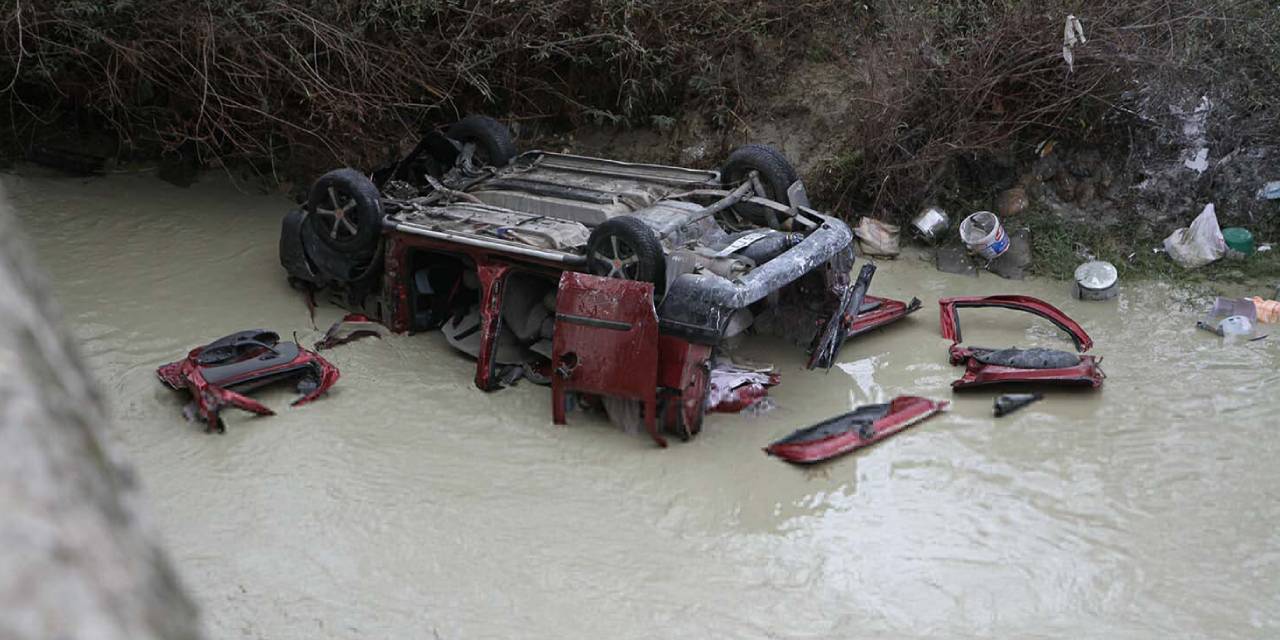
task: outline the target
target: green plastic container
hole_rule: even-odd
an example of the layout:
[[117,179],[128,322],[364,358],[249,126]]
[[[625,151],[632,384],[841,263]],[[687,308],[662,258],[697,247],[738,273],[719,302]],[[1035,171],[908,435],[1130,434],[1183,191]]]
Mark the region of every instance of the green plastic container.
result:
[[1228,248],[1246,256],[1253,254],[1255,250],[1255,243],[1251,232],[1246,229],[1238,227],[1230,227],[1222,230],[1223,237]]

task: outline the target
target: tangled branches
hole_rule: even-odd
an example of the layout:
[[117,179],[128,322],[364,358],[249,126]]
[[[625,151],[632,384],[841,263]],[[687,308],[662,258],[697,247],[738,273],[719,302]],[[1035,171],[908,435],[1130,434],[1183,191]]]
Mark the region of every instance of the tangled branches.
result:
[[[879,46],[877,59],[898,72],[876,86],[875,105],[844,145],[852,151],[826,167],[822,193],[841,210],[877,208],[906,213],[938,194],[944,182],[966,182],[962,164],[1051,137],[1106,145],[1128,126],[1115,120],[1121,114],[1150,131],[1171,125],[1161,120],[1184,96],[1159,96],[1153,112],[1138,112],[1137,105],[1160,87],[1189,85],[1229,92],[1260,116],[1252,129],[1236,122],[1240,135],[1275,136],[1277,121],[1274,105],[1280,94],[1273,75],[1280,70],[1280,11],[1259,0],[1140,0],[1120,3],[1102,0],[1036,2],[944,0],[924,7],[890,4],[880,17],[894,44]],[[1076,50],[1074,73],[1064,63],[1061,43],[1064,18],[1073,13],[1083,18],[1089,42]],[[973,192],[972,184],[951,184],[951,192]],[[1229,78],[1241,86],[1224,87]]]
[[795,42],[806,20],[837,4],[839,0],[686,3],[680,0],[553,0],[545,2],[476,2],[433,0],[212,0],[202,3],[173,0],[99,2],[91,0],[7,0],[0,25],[0,85],[16,140],[28,138],[42,125],[65,125],[65,115],[74,113],[80,126],[107,128],[119,135],[125,149],[162,150],[193,147],[204,157],[238,157],[258,162],[323,151],[321,162],[367,163],[430,116],[449,117],[468,110],[518,114],[529,118],[596,119],[635,124],[669,113],[682,103],[701,100],[712,108],[732,108],[729,81],[739,70],[725,61],[749,59],[763,41]]

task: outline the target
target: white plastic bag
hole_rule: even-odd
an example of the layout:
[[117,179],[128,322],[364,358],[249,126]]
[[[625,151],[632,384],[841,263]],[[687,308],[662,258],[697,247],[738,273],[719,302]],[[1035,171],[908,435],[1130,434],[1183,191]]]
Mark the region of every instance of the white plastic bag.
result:
[[1065,20],[1064,29],[1062,54],[1070,72],[1074,72],[1074,60],[1073,49],[1077,44],[1084,45],[1087,41],[1085,38],[1083,28],[1078,18],[1073,15],[1068,15]]
[[1188,228],[1178,229],[1165,239],[1164,248],[1173,260],[1185,268],[1194,268],[1206,265],[1219,259],[1225,254],[1226,245],[1217,220],[1214,205],[1210,202]]
[[859,239],[859,246],[863,255],[881,257],[896,257],[899,252],[900,227],[863,216],[853,234]]

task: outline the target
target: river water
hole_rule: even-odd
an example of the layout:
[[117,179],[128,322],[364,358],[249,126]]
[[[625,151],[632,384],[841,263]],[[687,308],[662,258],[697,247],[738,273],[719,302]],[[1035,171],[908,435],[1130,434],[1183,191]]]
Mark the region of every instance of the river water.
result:
[[[551,425],[549,390],[527,384],[487,395],[470,386],[474,366],[435,334],[362,341],[328,352],[343,376],[329,396],[307,407],[287,408],[288,390],[264,396],[281,414],[264,419],[230,411],[226,435],[207,435],[180,417],[184,400],[158,383],[153,369],[205,341],[242,328],[265,327],[311,342],[317,337],[300,296],[289,289],[276,257],[278,222],[290,204],[282,197],[242,192],[220,175],[183,190],[144,175],[73,179],[27,173],[0,177],[54,282],[64,313],[111,404],[115,431],[137,465],[183,579],[201,605],[209,638],[515,638],[1277,637],[1280,633],[1280,349],[1276,339],[1231,344],[1194,328],[1205,295],[1154,283],[1124,284],[1117,301],[1073,302],[1064,283],[946,276],[913,256],[881,264],[872,292],[926,301],[923,311],[900,324],[845,345],[838,366],[827,374],[803,371],[800,351],[762,338],[743,346],[742,357],[774,363],[783,373],[775,410],[759,417],[711,415],[698,439],[661,450],[591,414],[571,413],[568,428]],[[936,300],[943,295],[1022,293],[1042,297],[1070,312],[1091,333],[1109,379],[1099,391],[1052,391],[1045,400],[1004,419],[991,418],[992,391],[955,395],[953,410],[873,447],[818,468],[795,468],[764,455],[759,448],[799,426],[902,393],[952,399],[945,341],[939,336]],[[1025,313],[962,311],[966,343],[1070,348],[1054,327]],[[322,329],[341,313],[322,306],[316,321]]]

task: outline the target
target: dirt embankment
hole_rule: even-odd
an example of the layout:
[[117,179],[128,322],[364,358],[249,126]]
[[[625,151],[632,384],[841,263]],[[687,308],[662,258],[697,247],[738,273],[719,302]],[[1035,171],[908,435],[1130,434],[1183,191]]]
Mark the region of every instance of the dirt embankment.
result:
[[[819,205],[849,216],[866,214],[901,221],[929,201],[959,213],[1027,200],[1023,216],[1055,258],[1047,273],[1076,258],[1075,244],[1141,271],[1154,270],[1139,256],[1211,201],[1225,224],[1247,225],[1260,240],[1280,239],[1279,204],[1255,196],[1280,156],[1280,10],[1264,0],[1095,0],[977,3],[955,0],[924,4],[830,0],[684,3],[671,0],[640,4],[593,0],[467,6],[406,0],[372,4],[348,0],[312,6],[219,1],[197,11],[177,0],[99,6],[85,2],[14,0],[0,25],[2,96],[8,103],[9,156],[100,139],[100,148],[119,163],[160,158],[169,178],[180,181],[202,166],[235,163],[272,180],[298,181],[336,163],[372,167],[406,147],[422,127],[476,111],[501,117],[515,127],[523,145],[712,167],[740,141],[771,142],[795,160]],[[1066,61],[1064,29],[1071,14],[1081,21]]]

